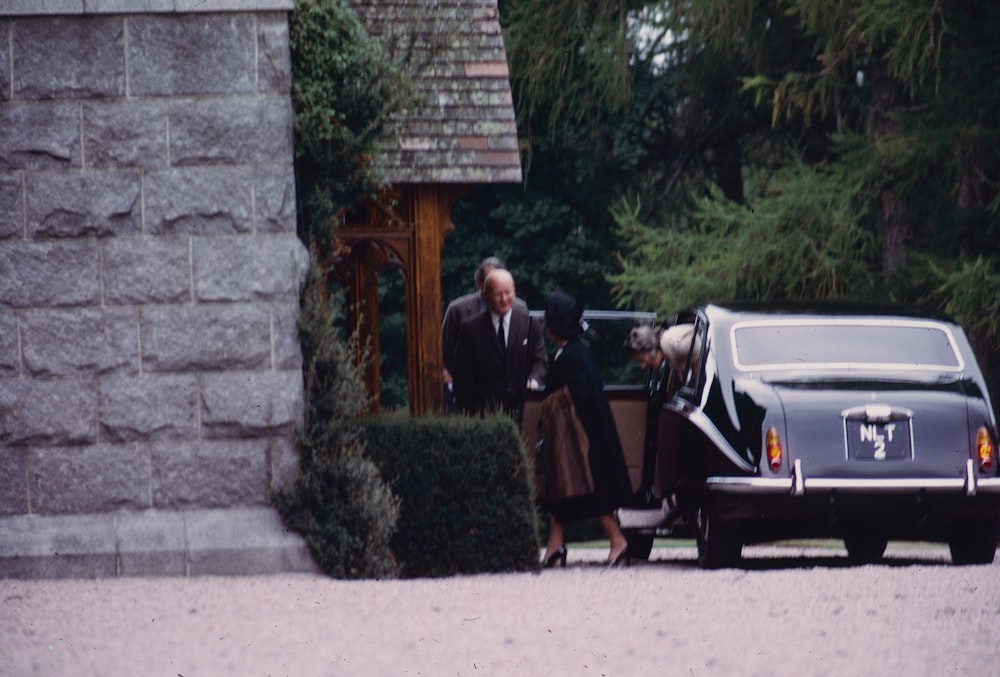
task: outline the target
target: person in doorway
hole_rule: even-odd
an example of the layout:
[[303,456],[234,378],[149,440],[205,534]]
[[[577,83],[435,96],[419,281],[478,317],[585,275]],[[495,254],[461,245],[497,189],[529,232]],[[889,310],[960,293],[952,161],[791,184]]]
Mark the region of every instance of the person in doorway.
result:
[[696,362],[699,356],[698,347],[695,343],[693,353],[692,346],[694,331],[694,324],[684,323],[655,328],[649,325],[639,325],[631,329],[625,340],[624,347],[629,356],[643,368],[659,369],[666,358],[668,366],[676,373],[682,372],[689,357]]
[[[641,368],[649,370],[649,382],[651,386],[648,396],[644,446],[643,475],[634,500],[635,507],[653,508],[660,502],[654,489],[653,470],[659,450],[658,441],[659,413],[664,403],[671,398],[681,383],[689,358],[695,365],[700,355],[698,345],[694,340],[694,325],[690,323],[676,324],[675,316],[657,327],[649,324],[637,325],[630,330],[624,342],[624,350]],[[668,512],[664,515],[662,526],[669,526],[681,518],[676,494],[668,491],[665,499]]]
[[458,410],[463,413],[479,415],[498,411],[508,414],[520,427],[527,388],[538,389],[546,378],[547,362],[544,340],[541,329],[531,317],[525,305],[517,303],[513,276],[506,269],[496,268],[485,277],[482,296],[489,310],[467,319],[461,324],[456,342],[452,373]]
[[627,560],[628,543],[614,516],[614,510],[630,502],[632,490],[623,451],[597,362],[589,347],[581,338],[582,308],[570,294],[555,292],[546,298],[544,306],[544,324],[546,333],[557,348],[551,361],[545,389],[547,398],[567,385],[576,415],[582,424],[587,437],[589,469],[594,489],[589,494],[546,504],[551,516],[546,550],[542,562],[545,567],[566,563],[566,549],[564,539],[564,526],[568,521],[597,517],[611,545],[606,564],[616,566]]

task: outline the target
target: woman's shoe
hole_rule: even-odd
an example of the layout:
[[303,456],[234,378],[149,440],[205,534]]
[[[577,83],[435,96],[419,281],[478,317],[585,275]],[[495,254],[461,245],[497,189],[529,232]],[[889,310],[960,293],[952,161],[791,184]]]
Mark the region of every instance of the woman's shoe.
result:
[[618,567],[622,565],[628,566],[630,562],[628,555],[628,547],[626,546],[621,552],[612,559],[610,557],[605,565],[608,567]]
[[552,568],[558,563],[560,566],[565,567],[567,558],[567,549],[565,545],[563,545],[552,554],[543,564],[543,568]]

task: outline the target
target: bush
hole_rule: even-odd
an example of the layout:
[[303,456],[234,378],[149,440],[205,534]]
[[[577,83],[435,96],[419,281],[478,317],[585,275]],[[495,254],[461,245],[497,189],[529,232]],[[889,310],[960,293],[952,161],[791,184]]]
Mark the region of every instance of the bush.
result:
[[418,418],[395,415],[366,419],[363,425],[368,453],[401,501],[398,528],[390,543],[403,577],[436,577],[471,573],[533,570],[537,567],[539,545],[538,528],[528,462],[518,430],[509,418],[426,417]]
[[299,326],[304,360],[304,379],[306,387],[306,423],[299,441],[300,475],[293,487],[274,495],[275,506],[289,527],[302,534],[323,571],[337,578],[395,577],[396,567],[389,545],[399,515],[399,502],[382,478],[377,467],[365,457],[365,447],[356,418],[363,411],[368,399],[361,377],[361,369],[352,361],[356,347],[353,342],[344,340],[334,321],[341,311],[338,296],[320,294],[326,283],[315,264],[303,296]]
[[363,455],[361,444],[344,447],[334,443],[316,455],[309,469],[303,472],[293,490],[277,495],[275,503],[289,527],[303,535],[317,563],[325,573],[336,578],[384,578],[397,576],[397,568],[389,546],[398,515],[398,501],[383,480],[377,467]]
[[[416,100],[413,88],[406,74],[407,53],[394,57],[390,38],[374,39],[368,35],[360,18],[348,0],[297,0],[290,21],[290,40],[292,63],[292,95],[301,239],[312,247],[318,247],[322,259],[332,254],[331,223],[346,208],[360,202],[385,186],[379,149],[388,144],[398,132],[393,122],[395,117]],[[406,26],[396,29],[405,32]]]

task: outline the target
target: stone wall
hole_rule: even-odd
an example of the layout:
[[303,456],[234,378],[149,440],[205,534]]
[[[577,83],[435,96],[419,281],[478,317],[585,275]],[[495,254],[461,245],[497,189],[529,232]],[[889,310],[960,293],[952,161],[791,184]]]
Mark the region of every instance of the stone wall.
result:
[[300,350],[297,337],[298,294],[309,260],[296,235],[288,19],[293,0],[129,0],[48,0],[42,4],[0,0],[0,576],[94,576],[264,572],[313,568],[301,539],[285,532],[270,503],[271,490],[289,481],[297,467],[294,437],[303,409]]

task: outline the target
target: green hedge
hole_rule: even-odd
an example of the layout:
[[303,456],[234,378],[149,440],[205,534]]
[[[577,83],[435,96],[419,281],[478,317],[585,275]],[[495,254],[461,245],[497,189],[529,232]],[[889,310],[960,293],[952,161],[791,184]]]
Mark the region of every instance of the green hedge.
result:
[[524,571],[538,568],[539,532],[528,462],[518,430],[509,418],[469,418],[456,416],[440,418],[394,415],[370,418],[363,422],[367,456],[379,467],[400,503],[399,519],[390,546],[403,577],[434,577],[484,572]]

